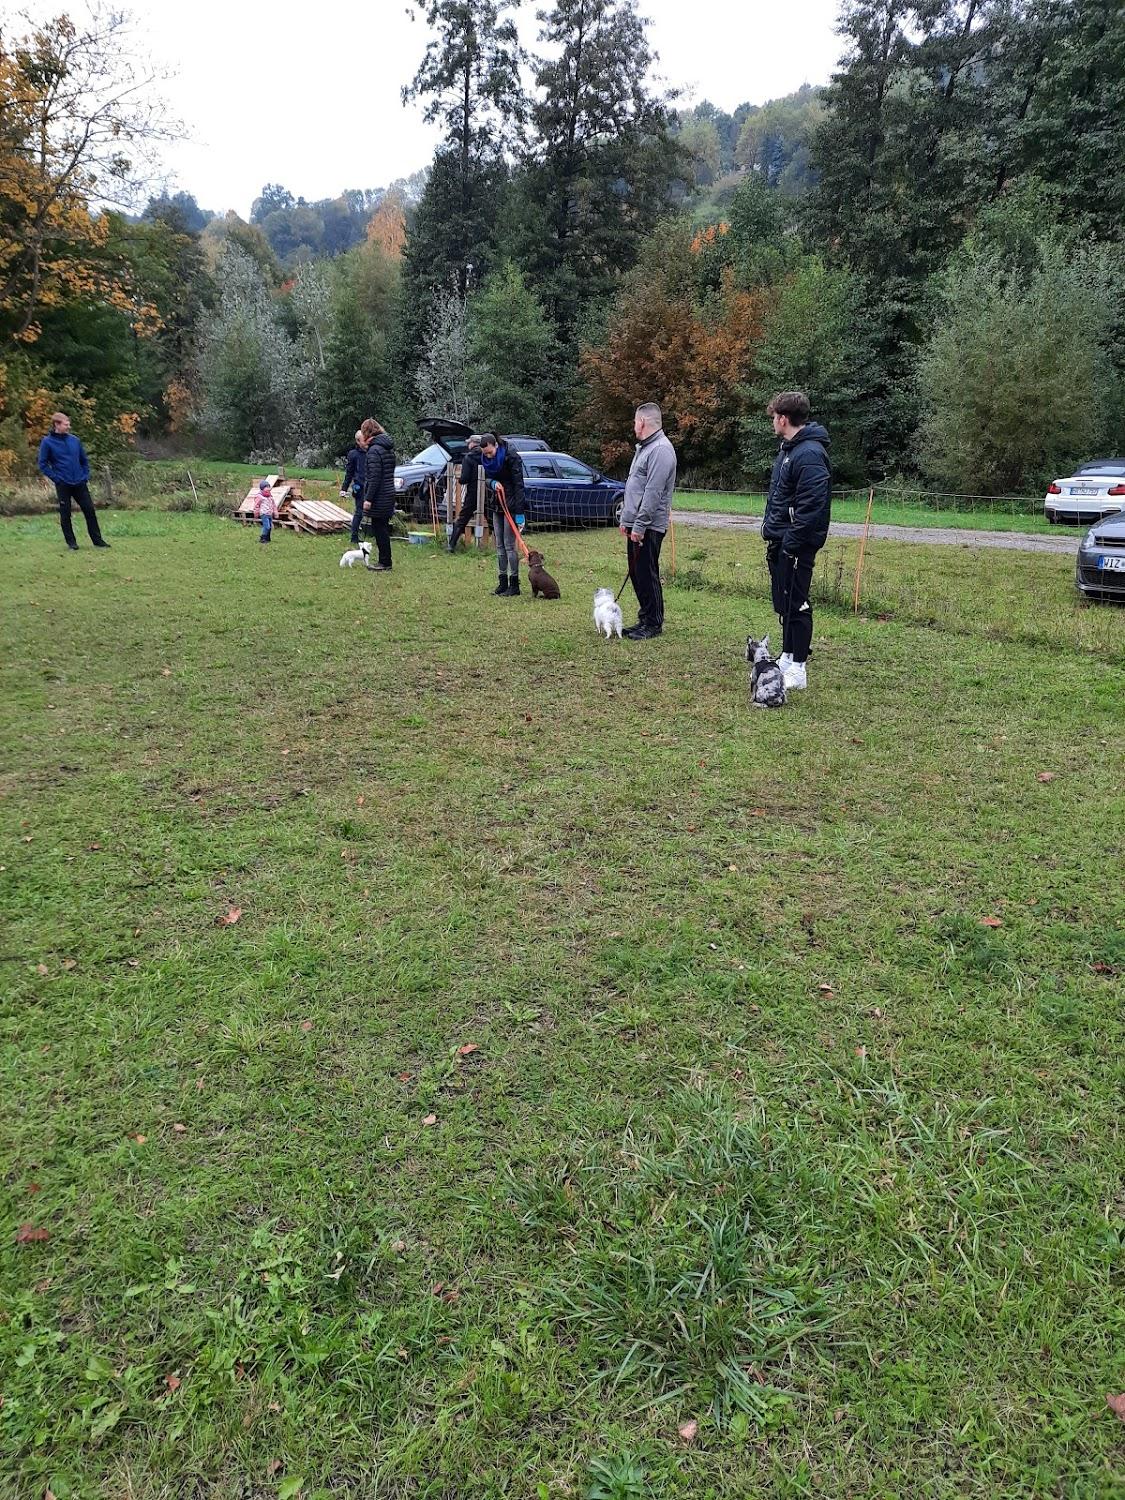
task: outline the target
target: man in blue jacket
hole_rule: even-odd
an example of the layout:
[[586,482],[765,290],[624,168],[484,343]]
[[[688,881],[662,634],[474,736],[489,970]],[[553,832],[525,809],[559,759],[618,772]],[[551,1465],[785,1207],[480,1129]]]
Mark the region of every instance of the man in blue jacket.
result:
[[830,440],[824,427],[810,420],[810,401],[802,392],[781,392],[766,407],[781,445],[773,468],[762,527],[771,582],[773,604],[782,626],[782,654],[779,660],[787,689],[804,689],[807,684],[807,662],[813,635],[813,620],[809,597],[816,555],[827,539],[830,513],[831,471],[828,455]]
[[110,546],[103,538],[88,487],[90,469],[88,457],[82,443],[71,433],[69,416],[56,411],[52,416],[52,431],[42,439],[38,454],[38,468],[55,486],[59,507],[60,521],[67,548],[78,550],[71,519],[72,500],[76,500],[82,511],[92,544],[100,549]]

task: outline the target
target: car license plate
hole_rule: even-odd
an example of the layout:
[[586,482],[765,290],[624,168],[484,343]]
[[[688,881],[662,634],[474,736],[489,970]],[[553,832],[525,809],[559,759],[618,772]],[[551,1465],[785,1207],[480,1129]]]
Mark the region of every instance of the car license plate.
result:
[[1072,487],[1069,493],[1073,496],[1094,496],[1099,493],[1098,489],[1093,487]]
[[1125,572],[1125,557],[1099,555],[1098,562],[1098,568],[1109,571],[1121,572]]

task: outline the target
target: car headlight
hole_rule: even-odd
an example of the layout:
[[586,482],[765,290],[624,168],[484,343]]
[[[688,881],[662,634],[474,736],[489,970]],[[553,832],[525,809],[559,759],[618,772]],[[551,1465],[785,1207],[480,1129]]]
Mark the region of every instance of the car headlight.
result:
[[400,476],[394,476],[394,486],[396,490],[401,490],[404,486],[404,478]]
[[1095,532],[1093,528],[1088,531],[1083,540],[1082,548],[1093,548],[1095,545]]

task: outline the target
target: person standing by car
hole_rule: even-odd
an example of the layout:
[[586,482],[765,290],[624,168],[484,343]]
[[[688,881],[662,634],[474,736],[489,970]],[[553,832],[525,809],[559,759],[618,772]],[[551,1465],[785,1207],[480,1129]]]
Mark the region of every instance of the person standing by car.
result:
[[670,523],[671,501],[677,474],[677,457],[674,447],[663,431],[661,409],[656,403],[644,403],[635,410],[634,431],[638,442],[626,485],[620,528],[627,539],[628,568],[639,606],[639,622],[621,633],[633,640],[653,638],[663,633],[664,605],[659,568],[660,549]]
[[354,436],[354,444],[347,454],[345,472],[339,497],[348,499],[352,502],[354,509],[351,530],[351,543],[353,547],[358,546],[360,530],[364,513],[363,496],[365,485],[365,465],[367,445],[362,430],[357,430]]
[[455,552],[460,540],[476,510],[478,475],[482,465],[481,434],[472,434],[467,438],[466,449],[461,461],[459,479],[463,494],[462,504],[453,526],[448,545],[449,553]]
[[813,618],[809,597],[816,555],[828,537],[831,495],[831,469],[828,454],[830,439],[825,427],[810,420],[810,403],[805,393],[792,391],[775,394],[766,409],[781,444],[772,472],[762,529],[771,581],[772,602],[782,626],[782,654],[779,661],[787,691],[807,687],[807,663],[813,635]]
[[390,539],[390,524],[395,508],[394,472],[396,459],[393,441],[382,426],[374,418],[367,418],[362,422],[360,430],[365,446],[364,473],[364,486],[361,504],[363,512],[368,513],[370,528],[376,542],[379,562],[371,567],[375,571],[389,571],[393,567]]
[[98,548],[108,548],[109,544],[104,540],[88,486],[90,472],[89,459],[82,443],[70,430],[70,420],[67,414],[57,410],[51,417],[52,431],[42,438],[38,453],[38,467],[41,473],[54,484],[58,503],[61,527],[68,550],[79,550],[72,524],[72,501],[76,501],[82,511],[91,543]]
[[[525,522],[524,476],[522,462],[518,453],[511,451],[493,432],[482,436],[482,464],[489,482],[489,520],[497,546],[498,585],[493,594],[502,597],[514,597],[520,594],[519,569],[519,529]],[[496,492],[496,484],[502,485],[506,510],[502,507]]]

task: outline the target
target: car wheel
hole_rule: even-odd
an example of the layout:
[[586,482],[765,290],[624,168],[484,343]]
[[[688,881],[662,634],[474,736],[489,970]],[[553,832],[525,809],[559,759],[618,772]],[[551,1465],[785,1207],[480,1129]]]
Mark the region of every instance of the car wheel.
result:
[[620,527],[624,506],[624,498],[622,497],[616,501],[611,510],[609,520],[609,524],[615,527]]

